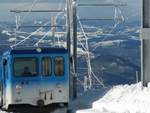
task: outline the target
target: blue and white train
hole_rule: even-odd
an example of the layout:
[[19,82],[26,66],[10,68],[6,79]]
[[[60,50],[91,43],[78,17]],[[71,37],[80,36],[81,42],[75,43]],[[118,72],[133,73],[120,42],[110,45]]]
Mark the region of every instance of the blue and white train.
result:
[[14,49],[4,53],[2,59],[2,78],[0,82],[1,98],[0,103],[1,101],[1,109],[8,112],[23,113],[31,112],[32,110],[32,113],[37,112],[47,113],[51,111],[60,107],[67,107],[70,100],[70,71],[69,55],[67,50],[62,48],[27,48],[25,49]]

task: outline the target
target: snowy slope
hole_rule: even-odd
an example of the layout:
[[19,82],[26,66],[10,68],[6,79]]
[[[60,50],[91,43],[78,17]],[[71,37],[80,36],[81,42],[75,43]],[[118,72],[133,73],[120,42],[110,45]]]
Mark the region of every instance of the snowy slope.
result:
[[147,88],[141,88],[141,83],[137,83],[139,84],[129,85],[121,85],[113,87],[104,97],[93,103],[92,109],[80,110],[75,113],[150,113],[150,86]]

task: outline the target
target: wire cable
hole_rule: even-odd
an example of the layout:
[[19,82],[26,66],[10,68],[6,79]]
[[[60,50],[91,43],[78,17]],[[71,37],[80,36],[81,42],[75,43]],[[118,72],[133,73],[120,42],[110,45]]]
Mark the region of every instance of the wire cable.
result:
[[28,36],[19,42],[11,46],[11,48],[15,47],[22,43],[28,39],[32,36],[34,35],[41,30],[43,26],[45,26],[49,24],[49,22],[46,23],[35,31],[33,32]]

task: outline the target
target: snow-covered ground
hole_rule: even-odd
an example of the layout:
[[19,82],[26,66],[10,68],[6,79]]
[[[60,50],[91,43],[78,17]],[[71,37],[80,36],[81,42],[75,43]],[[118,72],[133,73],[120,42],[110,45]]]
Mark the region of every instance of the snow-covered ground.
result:
[[141,83],[137,83],[139,84],[129,85],[122,85],[116,86],[109,90],[103,97],[98,100],[94,102],[93,101],[92,107],[91,109],[79,110],[75,113],[150,113],[150,84],[149,87],[145,88],[144,87],[142,90]]

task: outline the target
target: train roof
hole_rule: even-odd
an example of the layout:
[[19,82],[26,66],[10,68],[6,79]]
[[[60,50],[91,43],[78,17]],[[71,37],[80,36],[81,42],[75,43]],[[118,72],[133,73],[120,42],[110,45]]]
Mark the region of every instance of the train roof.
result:
[[4,55],[9,54],[46,54],[50,53],[59,54],[64,53],[62,54],[67,53],[68,53],[68,50],[64,48],[45,48],[41,47],[43,48],[39,47],[35,47],[33,48],[18,48],[12,49],[8,51],[5,53],[4,54]]

